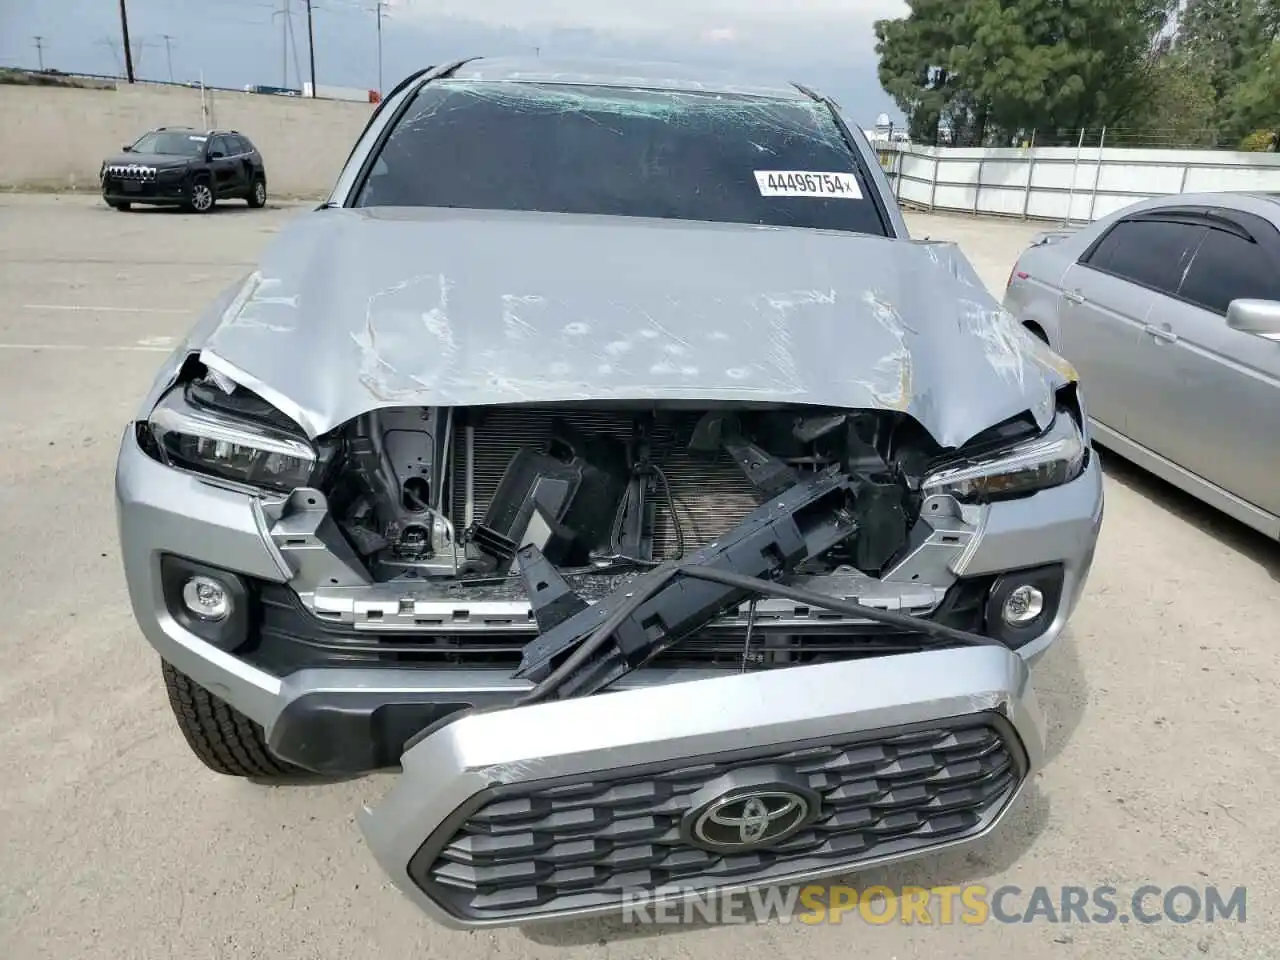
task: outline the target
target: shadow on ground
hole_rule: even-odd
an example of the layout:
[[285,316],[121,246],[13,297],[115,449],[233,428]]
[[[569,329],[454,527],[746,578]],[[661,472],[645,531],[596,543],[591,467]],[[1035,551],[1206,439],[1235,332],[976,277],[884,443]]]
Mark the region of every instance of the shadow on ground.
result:
[[1274,540],[1252,529],[1108,450],[1099,450],[1106,476],[1112,481],[1160,506],[1183,521],[1212,536],[1226,547],[1241,554],[1265,569],[1273,579],[1280,580],[1280,548]]

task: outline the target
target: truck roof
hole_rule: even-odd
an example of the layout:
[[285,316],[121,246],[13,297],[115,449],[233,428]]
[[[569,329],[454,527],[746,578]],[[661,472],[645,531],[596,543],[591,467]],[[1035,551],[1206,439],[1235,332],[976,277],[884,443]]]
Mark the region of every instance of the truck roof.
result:
[[482,81],[551,83],[616,87],[637,87],[661,90],[736,94],[795,100],[809,99],[810,95],[794,83],[780,77],[770,77],[761,73],[695,66],[685,64],[623,59],[548,59],[537,57],[477,58],[467,62],[449,75],[451,79]]

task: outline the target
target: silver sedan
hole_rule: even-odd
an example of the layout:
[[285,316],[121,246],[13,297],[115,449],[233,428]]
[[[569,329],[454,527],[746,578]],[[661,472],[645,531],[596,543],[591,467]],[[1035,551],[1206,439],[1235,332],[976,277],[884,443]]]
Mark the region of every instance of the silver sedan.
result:
[[1280,194],[1214,193],[1173,196],[1141,201],[1077,231],[1065,230],[1041,234],[1016,262],[1009,279],[1003,305],[1077,369],[1087,395],[1094,441],[1271,537],[1280,537],[1280,304]]

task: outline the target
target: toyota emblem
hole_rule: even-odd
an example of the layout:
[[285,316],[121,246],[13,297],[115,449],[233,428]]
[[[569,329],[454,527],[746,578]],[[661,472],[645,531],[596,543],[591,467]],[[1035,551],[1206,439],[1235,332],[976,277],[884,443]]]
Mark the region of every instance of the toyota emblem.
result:
[[714,800],[697,813],[691,828],[691,838],[698,844],[711,849],[728,852],[772,845],[787,839],[808,822],[812,811],[810,801],[799,793],[783,789],[742,791]]

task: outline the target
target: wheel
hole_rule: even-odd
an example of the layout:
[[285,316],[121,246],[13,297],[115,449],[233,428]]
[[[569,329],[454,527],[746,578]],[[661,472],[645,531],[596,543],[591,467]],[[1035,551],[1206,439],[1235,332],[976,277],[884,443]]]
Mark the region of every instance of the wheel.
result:
[[261,208],[266,204],[267,194],[265,179],[261,177],[256,177],[250,192],[246,199],[249,207],[254,208]]
[[270,781],[292,781],[311,778],[311,774],[272,755],[266,743],[263,728],[200,686],[166,662],[162,661],[162,673],[173,713],[190,749],[205,766],[220,774]]
[[109,206],[116,210],[128,212],[131,208],[131,203],[122,201],[120,202],[109,202]]
[[207,180],[201,179],[193,182],[189,190],[187,207],[191,210],[202,214],[210,212],[216,204],[216,198],[212,186]]

